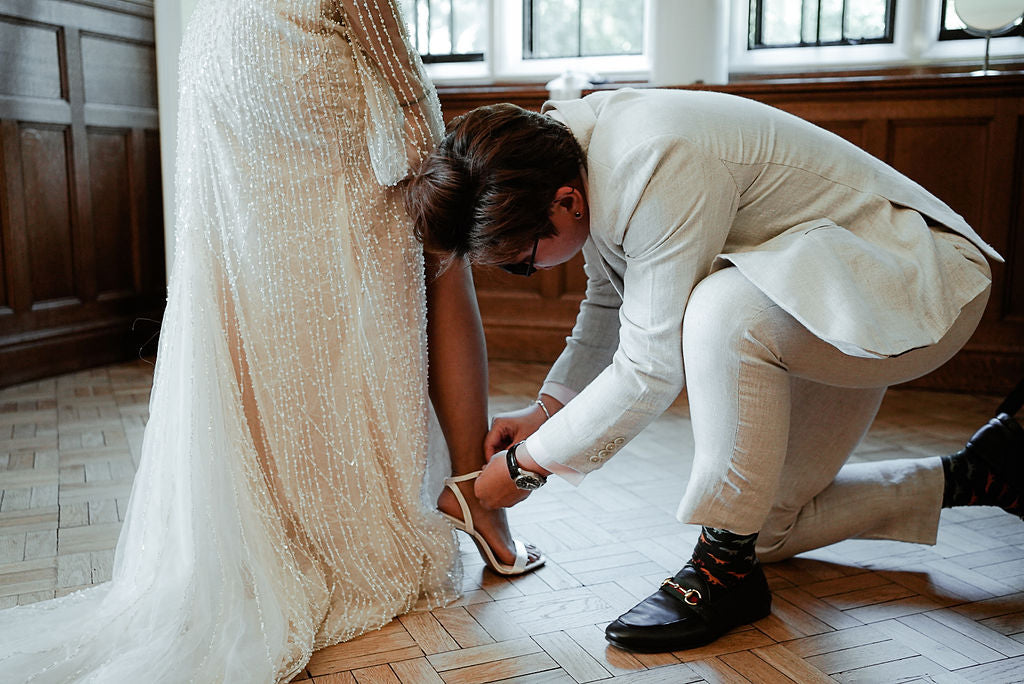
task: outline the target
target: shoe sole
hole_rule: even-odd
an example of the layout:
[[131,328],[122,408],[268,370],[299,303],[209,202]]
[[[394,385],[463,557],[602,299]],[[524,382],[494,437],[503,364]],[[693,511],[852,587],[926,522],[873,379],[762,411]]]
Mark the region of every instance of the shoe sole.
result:
[[621,650],[638,653],[666,653],[685,650],[689,650],[707,645],[713,642],[722,636],[721,635],[709,640],[684,646],[673,645],[672,647],[661,648],[654,646],[646,647],[642,646],[635,646],[610,637],[606,636],[606,641]]
[[716,641],[736,628],[751,624],[765,618],[771,614],[770,606],[763,614],[747,622],[738,624],[711,638],[682,645],[674,644],[668,647],[648,646],[641,644],[636,645],[605,635],[605,639],[614,646],[623,650],[638,653],[663,653],[690,650],[708,645]]

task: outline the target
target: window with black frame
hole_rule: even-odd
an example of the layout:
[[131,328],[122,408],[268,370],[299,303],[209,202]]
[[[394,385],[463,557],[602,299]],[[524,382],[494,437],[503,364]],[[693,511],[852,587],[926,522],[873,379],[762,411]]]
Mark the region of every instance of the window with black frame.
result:
[[854,45],[893,42],[893,22],[896,0],[750,0],[749,8],[748,49]]
[[523,0],[523,59],[570,58],[617,55],[639,55],[643,52],[644,0]]
[[483,61],[487,37],[486,32],[487,0],[400,0],[412,43],[425,63],[478,62]]
[[[941,10],[941,18],[939,40],[955,40],[979,38],[984,37],[975,33],[970,33],[955,11],[954,0],[943,0]],[[1024,24],[1019,23],[1013,29],[999,35],[1002,36],[1019,36],[1024,37]],[[1024,4],[1021,9],[1024,11]]]

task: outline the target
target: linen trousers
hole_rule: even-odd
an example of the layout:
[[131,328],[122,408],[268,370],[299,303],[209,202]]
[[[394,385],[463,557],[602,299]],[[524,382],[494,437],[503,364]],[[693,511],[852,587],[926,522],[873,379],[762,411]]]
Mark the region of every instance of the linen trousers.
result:
[[[732,267],[715,272],[697,285],[688,302],[683,325],[683,353],[695,447],[693,469],[677,514],[679,521],[726,529],[739,534],[759,533],[757,553],[763,561],[774,561],[849,538],[875,538],[934,544],[945,482],[939,457],[846,464],[848,457],[870,427],[887,387],[919,377],[942,365],[966,343],[980,321],[991,288],[985,290],[963,308],[953,325],[938,342],[890,358],[850,357],[812,333]],[[964,260],[966,266],[991,274],[982,254],[959,235],[942,232],[937,238],[961,241],[961,249],[978,257]]]

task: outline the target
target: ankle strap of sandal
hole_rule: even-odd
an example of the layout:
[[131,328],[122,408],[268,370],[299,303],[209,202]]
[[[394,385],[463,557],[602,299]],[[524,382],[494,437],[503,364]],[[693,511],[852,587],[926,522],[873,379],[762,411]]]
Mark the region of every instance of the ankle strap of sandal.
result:
[[461,482],[471,480],[477,478],[481,474],[482,470],[475,471],[458,476],[454,476],[446,478],[446,482]]
[[445,486],[451,490],[459,505],[463,516],[463,524],[466,530],[469,534],[473,534],[475,529],[471,512],[467,503],[457,483],[474,479],[479,476],[482,471],[478,470],[464,475],[451,477],[445,479]]

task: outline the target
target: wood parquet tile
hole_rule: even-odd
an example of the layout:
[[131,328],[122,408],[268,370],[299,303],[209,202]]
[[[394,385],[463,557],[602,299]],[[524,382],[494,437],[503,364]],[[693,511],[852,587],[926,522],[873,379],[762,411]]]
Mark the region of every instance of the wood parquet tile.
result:
[[[774,595],[772,615],[700,649],[662,654],[632,654],[608,646],[602,627],[648,594],[659,581],[679,568],[698,532],[675,521],[675,508],[686,481],[693,447],[685,398],[679,399],[669,412],[578,489],[556,479],[509,515],[516,532],[545,550],[549,564],[532,575],[508,580],[486,570],[473,544],[460,538],[465,573],[462,598],[449,607],[399,617],[379,631],[317,652],[295,681],[323,684],[567,684],[604,681],[631,684],[822,682],[1024,682],[1024,522],[993,508],[944,510],[935,547],[884,541],[851,540],[765,567]],[[40,601],[109,579],[115,546],[137,462],[147,413],[152,366],[137,361],[0,390],[0,607]],[[998,400],[992,397],[891,390],[875,424],[854,455],[856,461],[931,456],[954,450],[988,417]],[[531,399],[546,370],[535,365],[496,363],[491,368],[491,412],[518,408]]]

